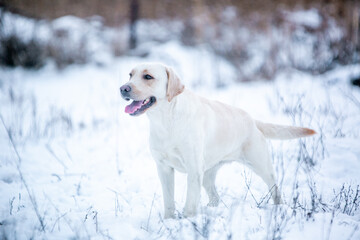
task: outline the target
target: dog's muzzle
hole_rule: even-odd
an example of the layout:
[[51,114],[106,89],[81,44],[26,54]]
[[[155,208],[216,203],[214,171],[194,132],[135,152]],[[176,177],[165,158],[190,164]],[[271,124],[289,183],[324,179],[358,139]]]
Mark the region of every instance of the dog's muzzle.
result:
[[131,89],[130,85],[124,85],[120,87],[120,93],[123,98],[127,101],[131,100],[130,99],[130,95]]

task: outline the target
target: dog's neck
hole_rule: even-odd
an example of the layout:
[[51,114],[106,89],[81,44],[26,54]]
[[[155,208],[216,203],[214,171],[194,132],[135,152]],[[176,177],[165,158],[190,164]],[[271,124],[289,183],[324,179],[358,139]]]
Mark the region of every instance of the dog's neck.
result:
[[175,110],[176,106],[178,102],[178,96],[177,96],[169,102],[166,98],[158,101],[157,102],[153,109],[150,109],[146,112],[148,117],[151,122],[155,121],[159,121],[159,119],[161,119],[165,120],[170,117]]
[[170,125],[175,121],[179,120],[180,114],[176,114],[180,111],[183,115],[186,111],[186,108],[184,99],[189,92],[186,90],[180,94],[176,96],[169,102],[166,98],[164,99],[159,100],[156,104],[158,105],[153,108],[154,109],[149,109],[146,113],[150,121],[150,124],[154,126],[158,126],[156,125],[163,126]]

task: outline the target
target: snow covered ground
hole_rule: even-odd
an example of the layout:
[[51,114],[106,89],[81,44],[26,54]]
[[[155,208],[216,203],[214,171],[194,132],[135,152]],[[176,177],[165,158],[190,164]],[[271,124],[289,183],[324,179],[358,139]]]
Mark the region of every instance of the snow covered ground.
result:
[[[0,68],[0,239],[305,239],[360,239],[360,89],[349,85],[349,79],[360,75],[360,65],[341,66],[325,74],[315,76],[293,70],[286,70],[276,75],[273,82],[259,81],[235,84],[237,71],[225,60],[214,55],[204,47],[195,48],[185,47],[176,41],[153,44],[143,46],[151,49],[146,57],[126,56],[115,58],[106,55],[106,64],[71,65],[60,72],[51,61],[39,71]],[[313,128],[319,133],[314,137],[300,140],[284,141],[270,141],[269,145],[285,204],[280,206],[271,205],[265,184],[248,169],[235,163],[224,166],[219,172],[216,183],[222,201],[218,208],[206,208],[207,196],[202,192],[200,214],[196,217],[187,219],[181,218],[186,195],[186,176],[176,172],[176,188],[175,192],[177,219],[163,220],[162,194],[154,162],[150,155],[148,144],[148,121],[145,115],[140,117],[131,117],[123,113],[126,103],[119,95],[119,87],[127,81],[129,71],[137,64],[145,61],[159,61],[174,67],[186,86],[201,95],[242,108],[255,118],[268,122],[299,125]]]
[[[273,83],[256,82],[243,84],[230,84],[225,88],[217,89],[205,78],[202,87],[191,87],[199,73],[199,65],[186,63],[187,59],[204,63],[204,69],[213,69],[203,60],[209,57],[200,50],[185,48],[174,42],[162,46],[159,56],[151,56],[146,59],[127,57],[116,59],[110,66],[100,67],[94,65],[76,66],[59,71],[50,64],[40,71],[31,71],[20,69],[1,69],[1,115],[4,121],[0,129],[1,152],[0,185],[0,227],[2,236],[9,239],[49,238],[60,239],[76,238],[149,239],[157,238],[262,239],[282,238],[287,239],[358,239],[360,219],[359,205],[360,161],[360,90],[349,86],[349,78],[360,74],[360,65],[341,67],[324,75],[317,76],[291,71],[279,74]],[[302,125],[314,128],[320,133],[314,138],[284,142],[271,142],[270,147],[286,205],[273,206],[268,198],[265,184],[255,175],[242,166],[235,164],[224,166],[217,177],[217,185],[222,201],[219,207],[214,209],[206,207],[206,194],[202,194],[201,215],[192,219],[181,219],[181,212],[184,205],[186,189],[186,180],[183,174],[176,174],[176,204],[179,220],[162,220],[162,195],[154,163],[148,149],[148,125],[146,116],[130,117],[124,113],[125,102],[120,98],[118,89],[121,84],[127,81],[129,70],[140,61],[161,61],[164,52],[179,60],[175,68],[189,88],[206,97],[219,100],[245,109],[255,118],[270,122]],[[19,159],[6,131],[10,131]],[[220,75],[229,73],[225,66]]]

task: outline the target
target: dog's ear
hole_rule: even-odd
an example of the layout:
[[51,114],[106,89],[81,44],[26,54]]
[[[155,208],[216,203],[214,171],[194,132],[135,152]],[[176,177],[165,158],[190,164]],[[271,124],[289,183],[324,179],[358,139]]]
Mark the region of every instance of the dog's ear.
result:
[[166,95],[169,102],[176,96],[183,92],[184,90],[184,86],[180,81],[180,80],[172,68],[168,67],[166,67],[166,71],[168,79],[167,86],[167,95]]

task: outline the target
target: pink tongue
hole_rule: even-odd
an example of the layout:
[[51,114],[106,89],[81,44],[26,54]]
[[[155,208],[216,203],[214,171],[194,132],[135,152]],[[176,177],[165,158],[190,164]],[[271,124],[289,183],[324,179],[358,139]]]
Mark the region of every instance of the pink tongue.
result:
[[130,105],[126,106],[125,111],[126,113],[131,114],[133,113],[141,107],[142,103],[142,101],[133,101]]

